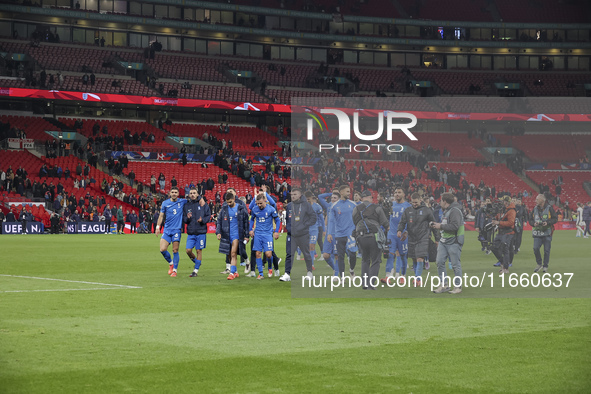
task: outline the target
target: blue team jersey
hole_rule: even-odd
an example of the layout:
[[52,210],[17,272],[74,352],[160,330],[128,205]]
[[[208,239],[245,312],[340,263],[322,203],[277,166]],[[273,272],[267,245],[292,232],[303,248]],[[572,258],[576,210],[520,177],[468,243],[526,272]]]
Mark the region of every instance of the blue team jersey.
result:
[[331,209],[332,215],[329,225],[328,234],[334,234],[337,238],[350,236],[355,228],[352,216],[353,210],[356,206],[355,202],[348,200],[340,200],[335,203]]
[[317,217],[317,219],[316,223],[312,226],[310,227],[316,227],[317,229],[324,228],[324,219],[323,210],[321,206],[317,203],[312,203],[312,208],[315,213]]
[[395,200],[392,205],[392,213],[390,217],[390,224],[389,233],[396,234],[401,217],[405,209],[411,206],[410,202],[397,203]]
[[271,205],[267,205],[262,211],[258,206],[253,207],[251,213],[250,228],[252,229],[254,221],[256,221],[255,235],[269,235],[273,233],[273,222],[274,220],[278,231],[279,228],[279,218],[275,209]]
[[228,214],[230,222],[230,240],[238,239],[239,235],[237,216],[238,206],[236,203],[233,208],[232,208],[228,206]]
[[165,213],[165,230],[169,232],[172,231],[180,231],[182,227],[183,221],[183,208],[187,201],[188,200],[179,198],[174,202],[169,199],[165,200],[162,204],[160,213]]
[[327,210],[327,230],[327,235],[329,235],[329,234],[334,236],[334,229],[332,229],[332,233],[328,231],[329,230],[331,229],[330,222],[333,218],[333,214],[332,209],[335,203],[329,203],[329,206]]

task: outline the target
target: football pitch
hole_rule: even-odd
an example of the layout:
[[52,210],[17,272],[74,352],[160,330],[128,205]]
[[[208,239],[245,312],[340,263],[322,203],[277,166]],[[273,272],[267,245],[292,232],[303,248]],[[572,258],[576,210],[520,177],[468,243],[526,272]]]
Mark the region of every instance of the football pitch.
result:
[[[275,276],[261,281],[242,275],[232,282],[218,272],[226,268],[215,237],[210,234],[198,278],[188,278],[193,266],[184,253],[185,236],[181,242],[179,276],[173,279],[167,275],[168,266],[159,253],[157,235],[0,235],[0,393],[92,393],[267,392],[402,393],[502,392],[591,393],[591,298],[591,239],[576,238],[573,231],[556,231],[552,247],[550,273],[572,273],[572,294],[560,287],[546,290],[527,286],[506,295],[500,287],[466,288],[460,295],[433,295],[428,288],[379,288],[375,293],[400,295],[405,298],[368,298],[361,289],[349,289],[344,298],[292,298],[292,284],[279,282]],[[469,233],[462,257],[463,269],[473,275],[496,272],[494,256],[482,253],[475,233]],[[531,234],[526,233],[511,272],[533,274],[534,262]],[[285,258],[285,234],[276,244],[278,256]],[[328,272],[324,262],[317,262],[317,272]],[[299,272],[304,261],[293,261]],[[437,273],[433,264],[429,274]]]

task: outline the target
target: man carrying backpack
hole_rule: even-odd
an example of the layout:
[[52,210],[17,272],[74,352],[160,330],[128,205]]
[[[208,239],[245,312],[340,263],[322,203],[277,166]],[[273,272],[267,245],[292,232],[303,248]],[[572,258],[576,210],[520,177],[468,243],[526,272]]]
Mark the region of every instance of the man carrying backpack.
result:
[[[388,232],[389,220],[385,214],[381,206],[374,204],[371,192],[366,190],[361,194],[362,202],[354,208],[352,216],[355,227],[356,239],[361,250],[362,260],[362,266],[363,290],[375,290],[375,286],[380,282],[378,277],[380,268],[382,251],[376,239],[381,230],[382,235]],[[380,227],[384,227],[385,233]]]

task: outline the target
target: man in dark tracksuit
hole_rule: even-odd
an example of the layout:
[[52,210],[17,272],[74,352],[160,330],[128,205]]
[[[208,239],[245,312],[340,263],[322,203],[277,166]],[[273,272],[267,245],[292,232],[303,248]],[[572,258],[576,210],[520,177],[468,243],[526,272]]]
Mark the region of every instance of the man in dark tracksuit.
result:
[[288,262],[286,258],[285,274],[279,279],[282,281],[291,281],[290,276],[292,265],[292,258],[296,253],[297,248],[299,247],[304,257],[306,265],[308,278],[312,278],[312,260],[309,248],[309,227],[315,224],[317,220],[317,216],[312,207],[306,200],[301,198],[302,193],[300,188],[294,187],[291,191],[291,197],[292,201],[288,204],[287,213],[290,224],[288,228],[288,235],[290,251],[291,255]]
[[490,221],[485,212],[488,204],[493,205],[488,198],[486,202],[481,202],[481,208],[477,211],[475,221],[475,227],[479,232],[479,240],[481,243],[481,250],[486,252],[487,254],[491,253],[490,249],[490,245],[492,241],[492,231],[487,231],[485,228]]
[[[405,209],[399,222],[397,236],[403,240],[408,236],[408,257],[413,259],[413,265],[415,273],[415,287],[422,287],[422,276],[423,264],[428,255],[428,248],[431,231],[433,232],[437,243],[440,237],[439,231],[433,230],[429,227],[430,222],[435,221],[431,208],[427,207],[421,199],[419,193],[413,193],[411,197],[411,206]],[[403,233],[406,225],[408,234]]]
[[[211,216],[211,212],[209,206],[202,197],[198,195],[196,187],[191,187],[187,202],[183,208],[183,220],[187,225],[186,231],[187,235],[186,252],[190,260],[194,262],[194,270],[189,277],[197,277],[202,260],[202,250],[206,248],[207,224],[210,220]],[[194,248],[197,254],[192,253]]]
[[375,277],[375,284],[379,283],[379,272],[380,268],[382,251],[378,246],[376,239],[380,226],[384,228],[387,234],[389,226],[389,220],[386,216],[381,206],[372,203],[372,195],[370,191],[366,190],[361,193],[362,202],[354,208],[352,217],[356,228],[356,237],[362,256],[362,265],[361,276],[363,280],[363,290],[376,290],[372,284]]
[[20,214],[19,219],[21,222],[22,230],[21,234],[26,234],[27,232],[27,221],[32,220],[29,218],[29,214],[25,207],[23,209]]
[[510,255],[510,248],[515,233],[514,229],[516,212],[510,196],[503,196],[501,199],[505,207],[505,211],[498,220],[493,220],[492,223],[498,226],[498,233],[493,242],[491,249],[501,264],[502,268],[499,273],[502,274],[509,273]]
[[125,226],[124,216],[122,208],[122,205],[120,205],[116,215],[117,215],[117,230],[119,234],[124,234]]
[[222,206],[218,215],[216,229],[217,239],[220,240],[219,252],[226,255],[231,254],[231,266],[228,280],[233,280],[239,276],[236,270],[237,256],[240,244],[249,239],[249,225],[248,212],[244,206],[237,203],[232,193],[226,193],[225,197],[226,201]]
[[520,198],[516,198],[512,200],[515,205],[516,215],[515,234],[513,242],[513,246],[514,254],[518,254],[522,241],[523,227],[524,223],[528,222],[528,213],[526,209],[522,206]]
[[110,234],[111,232],[111,228],[112,212],[109,204],[107,204],[103,213],[103,214],[105,218],[105,232],[106,234]]
[[[286,258],[285,265],[287,270],[287,266],[291,270],[292,265],[291,242],[291,227],[292,205],[290,201],[285,207],[286,218],[285,219],[287,236],[286,239]],[[278,279],[281,281],[291,281],[290,274],[286,272]]]

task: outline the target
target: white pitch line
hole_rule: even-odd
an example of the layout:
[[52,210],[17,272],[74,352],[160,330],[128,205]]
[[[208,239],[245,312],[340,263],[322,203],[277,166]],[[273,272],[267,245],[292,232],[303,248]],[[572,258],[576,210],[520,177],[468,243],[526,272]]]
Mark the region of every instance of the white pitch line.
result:
[[115,287],[119,287],[133,289],[138,289],[142,287],[114,284],[110,284],[95,282],[82,281],[68,280],[52,278],[32,277],[28,276],[8,275],[4,274],[0,274],[0,276],[7,277],[34,279],[54,281],[59,281],[73,283],[91,284],[98,285]]
[[[46,292],[67,291],[72,291],[103,290],[118,290],[119,288],[112,287],[108,288],[110,287],[104,288],[98,288],[76,289],[50,289],[28,290],[18,290],[0,291],[0,293],[16,293],[37,292]],[[135,288],[139,288],[137,287],[132,287]]]

